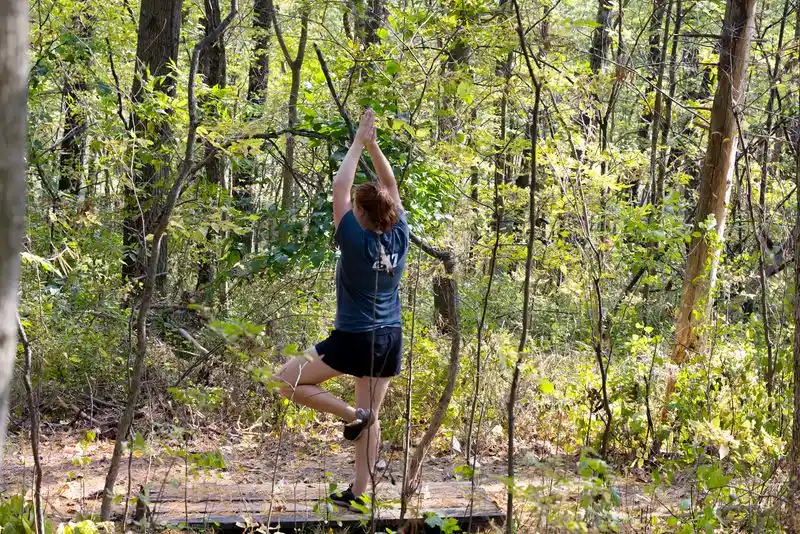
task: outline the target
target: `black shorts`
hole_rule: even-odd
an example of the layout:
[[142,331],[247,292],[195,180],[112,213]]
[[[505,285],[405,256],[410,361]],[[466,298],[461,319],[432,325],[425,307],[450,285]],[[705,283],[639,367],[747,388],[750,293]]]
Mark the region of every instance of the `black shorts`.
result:
[[335,370],[345,374],[357,377],[371,376],[376,377],[391,377],[400,374],[402,359],[402,329],[398,327],[384,327],[371,332],[356,333],[333,330],[328,338],[315,346],[317,353],[321,357],[322,361]]

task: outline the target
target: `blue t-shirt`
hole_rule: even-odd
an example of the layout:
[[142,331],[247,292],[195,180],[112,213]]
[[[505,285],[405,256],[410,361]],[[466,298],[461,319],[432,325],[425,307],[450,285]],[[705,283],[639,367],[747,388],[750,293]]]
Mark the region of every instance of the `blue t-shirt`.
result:
[[[349,210],[342,218],[336,231],[335,238],[340,248],[340,255],[336,268],[337,309],[334,328],[347,332],[367,332],[384,327],[400,327],[401,323],[399,285],[405,266],[409,240],[409,231],[405,212],[401,211],[398,221],[388,233],[378,234],[362,228],[357,221],[353,212]],[[392,274],[387,273],[386,262],[391,264]],[[378,277],[377,284],[377,294],[375,293],[376,273]],[[379,245],[383,245],[383,255]]]

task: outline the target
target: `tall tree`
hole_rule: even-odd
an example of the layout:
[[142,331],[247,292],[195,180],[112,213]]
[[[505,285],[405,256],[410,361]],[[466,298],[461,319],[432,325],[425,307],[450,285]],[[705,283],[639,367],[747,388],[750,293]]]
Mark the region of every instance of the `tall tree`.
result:
[[190,60],[187,91],[188,125],[184,153],[174,179],[164,185],[167,190],[162,207],[155,215],[152,237],[148,243],[147,270],[136,313],[136,352],[132,367],[126,403],[116,427],[116,439],[111,457],[102,495],[101,516],[104,521],[109,520],[112,510],[116,479],[118,475],[123,449],[123,445],[130,432],[145,370],[148,352],[147,325],[159,268],[160,243],[165,239],[171,216],[188,182],[195,171],[195,146],[198,136],[199,121],[195,93],[195,80],[199,63],[199,55],[220,38],[237,13],[236,0],[231,0],[230,12],[224,20],[194,46]]
[[658,55],[658,63],[655,88],[656,94],[652,114],[652,124],[650,154],[650,196],[652,204],[656,205],[661,203],[663,192],[663,184],[658,180],[657,167],[658,142],[662,129],[662,108],[664,103],[663,92],[663,85],[671,19],[670,18],[673,4],[672,0],[666,0],[666,14],[664,18],[662,43]]
[[[793,414],[792,437],[789,459],[789,519],[788,530],[794,534],[800,533],[800,291],[794,290],[794,324],[793,347]],[[800,229],[800,90],[798,96],[798,116],[796,120],[795,167],[795,177],[796,211],[795,226]],[[800,287],[800,261],[795,261],[794,276],[794,288]],[[800,258],[800,239],[794,238],[794,258]],[[800,14],[798,14],[798,23],[800,23]]]
[[0,464],[3,458],[7,413],[12,373],[17,349],[17,320],[18,286],[21,246],[24,233],[26,149],[28,52],[28,3],[23,0],[0,0]]
[[65,110],[61,146],[61,152],[59,158],[60,173],[58,186],[60,192],[74,195],[78,195],[83,181],[83,167],[86,148],[86,116],[84,105],[80,100],[80,93],[86,89],[81,63],[88,62],[90,49],[86,41],[89,36],[90,25],[78,13],[73,18],[73,31],[76,37],[75,42],[75,60],[66,73],[62,93]]
[[[204,77],[207,86],[221,88],[226,86],[226,70],[227,66],[225,44],[223,39],[218,39],[201,55],[199,68]],[[197,278],[197,288],[201,289],[211,283],[214,278],[214,268],[216,261],[213,245],[216,233],[209,228],[206,235],[207,247],[200,261]],[[204,142],[207,162],[205,166],[205,179],[208,184],[217,187],[224,187],[225,165],[220,153],[216,153],[210,142]],[[222,20],[220,11],[219,0],[204,0],[204,11],[203,24],[205,37],[209,35],[220,25]],[[213,115],[214,101],[207,102]]]
[[[791,446],[789,456],[789,475],[788,530],[793,534],[800,534],[800,293],[797,289],[800,285],[800,261],[795,260],[794,273],[794,323],[793,346],[793,417]],[[796,201],[795,228],[800,228],[800,89],[797,89],[797,114],[794,127],[795,145],[795,191]],[[795,38],[796,42],[800,42],[800,9],[796,9]],[[794,258],[800,258],[800,239],[794,237]],[[800,63],[797,67],[795,88],[800,87]]]
[[770,87],[766,110],[766,120],[763,147],[761,157],[761,178],[759,192],[759,202],[760,214],[762,219],[766,217],[766,198],[770,168],[770,153],[774,124],[774,106],[779,98],[778,89],[782,73],[781,65],[786,24],[790,11],[790,0],[785,0],[779,26],[779,34],[771,70],[767,58],[768,76]]
[[661,64],[659,61],[661,56],[661,41],[662,27],[665,4],[665,0],[653,0],[652,5],[652,14],[649,23],[649,38],[647,74],[648,83],[644,91],[645,101],[645,106],[641,116],[642,123],[639,134],[643,142],[642,146],[647,146],[649,138],[649,129],[653,116],[653,110],[650,105],[650,100],[654,91],[654,84],[658,77]]
[[[253,27],[255,31],[255,36],[252,54],[248,71],[247,105],[244,118],[249,119],[259,118],[262,108],[267,96],[270,68],[270,39],[272,24],[272,11],[269,6],[269,0],[254,0]],[[258,171],[258,159],[253,155],[249,153],[237,160],[232,180],[232,194],[235,207],[243,213],[253,213],[255,209],[253,198],[253,187],[255,183]],[[255,248],[254,236],[251,231],[239,238],[239,243],[243,255]]]
[[[713,288],[716,279],[720,246],[724,239],[727,206],[739,134],[736,117],[744,100],[745,78],[754,23],[755,0],[728,0],[720,44],[720,52],[718,68],[718,84],[712,107],[707,149],[701,174],[699,196],[693,227],[698,231],[691,240],[683,281],[683,290],[671,360],[678,365],[682,365],[689,355],[703,350],[703,336],[700,330],[711,309]],[[670,376],[667,386],[666,399],[670,396],[675,384],[675,376]],[[712,220],[713,239],[709,239],[705,229]]]
[[[296,56],[293,58],[285,42],[281,28],[276,16],[273,0],[267,0],[272,19],[276,37],[286,62],[290,68],[291,76],[291,82],[288,106],[287,128],[291,130],[297,125],[297,106],[299,95],[300,76],[304,58],[308,31],[308,6],[302,6],[301,21],[301,32],[298,42]],[[282,184],[281,207],[287,211],[292,205],[294,192],[294,171],[295,137],[291,131],[286,134],[286,146],[282,170]]]
[[598,0],[598,9],[595,21],[596,25],[592,35],[592,40],[590,50],[590,66],[592,73],[597,74],[602,70],[608,57],[611,43],[612,13],[612,3],[608,0]]
[[514,514],[515,442],[515,411],[522,363],[527,349],[528,328],[530,323],[530,293],[536,226],[536,199],[538,163],[537,159],[539,116],[542,84],[533,66],[528,43],[525,37],[521,14],[517,0],[512,0],[517,22],[516,31],[527,69],[534,91],[534,100],[529,119],[529,130],[530,146],[528,166],[529,170],[528,229],[527,247],[525,266],[525,275],[522,289],[523,295],[522,324],[517,358],[514,367],[507,405],[508,426],[507,439],[507,468],[508,486],[506,506],[506,534],[513,534],[515,529]]
[[[146,236],[152,233],[163,199],[163,188],[160,184],[164,183],[170,174],[169,158],[163,154],[171,143],[172,133],[167,120],[160,120],[156,123],[134,111],[133,125],[136,135],[145,136],[152,142],[147,155],[140,150],[136,152],[134,175],[125,190],[125,218],[123,230],[123,244],[125,248],[125,256],[123,262],[123,275],[130,279],[141,280],[146,272]],[[182,0],[142,0],[140,8],[136,57],[137,63],[131,94],[134,104],[142,103],[146,98],[146,86],[151,78],[157,78],[154,89],[174,97],[175,81],[170,69],[176,61],[180,36]],[[165,239],[159,255],[161,259],[157,287],[162,288],[166,281],[167,249]]]
[[388,15],[388,11],[385,5],[385,0],[367,0],[367,7],[365,21],[365,29],[364,42],[366,46],[380,43],[380,38],[377,31],[385,25]]

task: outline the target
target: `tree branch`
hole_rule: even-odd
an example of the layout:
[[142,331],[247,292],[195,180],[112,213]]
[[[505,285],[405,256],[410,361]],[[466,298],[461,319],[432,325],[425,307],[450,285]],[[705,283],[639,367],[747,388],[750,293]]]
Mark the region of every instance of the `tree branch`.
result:
[[334,87],[326,61],[320,49],[315,42],[313,46],[330,92],[340,114],[344,120],[347,126],[350,137],[352,140],[355,135],[355,130],[351,120]]
[[287,63],[293,64],[293,60],[285,42],[277,18],[273,0],[267,0],[267,7],[270,12],[276,37],[284,57]]

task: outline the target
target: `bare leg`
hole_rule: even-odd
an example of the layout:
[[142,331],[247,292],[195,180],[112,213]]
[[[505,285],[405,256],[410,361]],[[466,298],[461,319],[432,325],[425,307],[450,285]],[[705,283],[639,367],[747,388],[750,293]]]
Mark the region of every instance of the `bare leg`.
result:
[[278,377],[283,383],[280,389],[281,395],[297,403],[316,410],[336,415],[347,422],[355,421],[355,410],[342,400],[316,385],[342,374],[333,369],[322,361],[312,347],[302,356],[293,358],[283,366]]
[[357,496],[366,492],[371,482],[371,477],[378,455],[378,448],[380,441],[380,431],[379,412],[387,391],[390,378],[376,378],[365,377],[356,379],[355,395],[357,408],[371,408],[375,417],[375,422],[369,427],[363,429],[356,443],[356,453],[355,457],[356,469],[356,477],[352,489],[353,493]]

